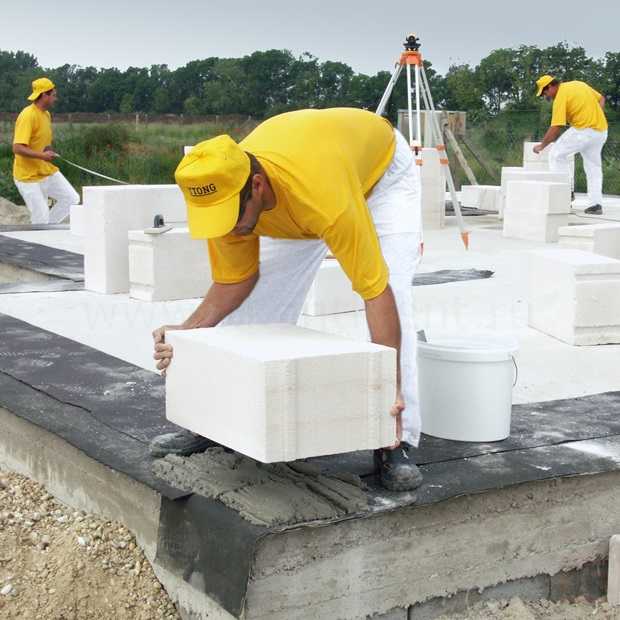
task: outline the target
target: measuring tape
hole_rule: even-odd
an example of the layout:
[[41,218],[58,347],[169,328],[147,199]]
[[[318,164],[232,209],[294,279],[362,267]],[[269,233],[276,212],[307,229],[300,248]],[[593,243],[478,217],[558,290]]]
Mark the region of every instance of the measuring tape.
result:
[[89,174],[111,181],[116,183],[125,185],[129,185],[129,183],[121,180],[110,177],[89,169],[79,165],[58,155],[58,159],[68,164]]

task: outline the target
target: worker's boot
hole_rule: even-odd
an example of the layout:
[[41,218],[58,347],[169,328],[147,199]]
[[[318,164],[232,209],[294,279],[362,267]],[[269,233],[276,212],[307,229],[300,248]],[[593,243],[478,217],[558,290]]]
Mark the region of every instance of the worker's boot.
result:
[[155,437],[149,444],[149,452],[152,457],[156,458],[160,458],[170,454],[181,456],[187,456],[195,453],[204,452],[207,448],[218,445],[218,444],[202,436],[187,430],[181,430],[177,432],[164,434]]
[[596,204],[585,209],[584,212],[585,214],[596,215],[601,215],[603,212],[602,206],[600,204]]
[[383,486],[387,489],[393,491],[410,491],[419,487],[422,482],[423,476],[413,460],[413,448],[405,442],[401,442],[399,447],[394,449],[382,448],[374,451],[375,466],[377,469]]

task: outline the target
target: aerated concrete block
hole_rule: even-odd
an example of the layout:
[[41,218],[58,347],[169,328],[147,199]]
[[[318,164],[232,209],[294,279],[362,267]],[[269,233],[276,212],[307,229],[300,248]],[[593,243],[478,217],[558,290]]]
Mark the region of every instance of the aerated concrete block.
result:
[[570,187],[567,182],[531,181],[511,181],[507,182],[505,208],[506,212],[515,209],[531,211],[532,213],[565,214],[570,213],[571,203]]
[[85,207],[82,205],[70,205],[70,233],[80,237],[85,235],[86,223]]
[[461,188],[461,202],[464,207],[468,207],[491,211],[497,211],[499,199],[501,195],[501,187],[489,185],[463,185]]
[[185,223],[187,219],[185,203],[180,189],[175,185],[131,185],[129,186],[112,186],[84,187],[83,192],[86,217],[86,226],[84,247],[85,257],[85,289],[107,294],[126,293],[129,289],[128,232],[152,226],[154,216],[161,213],[167,223]]
[[389,413],[395,395],[396,353],[394,349],[286,324],[232,326],[168,332],[166,336],[174,351],[174,359],[166,374],[166,416],[170,421],[262,462],[276,462],[387,446],[394,442],[395,431],[394,420]]
[[602,224],[591,224],[570,226],[566,226],[559,229],[559,240],[560,246],[569,247],[586,251],[616,259],[620,259],[620,223],[606,223]]
[[441,228],[445,225],[445,189],[446,183],[445,176],[440,163],[440,156],[438,151],[434,148],[422,148],[421,152],[422,156],[421,178],[422,194],[421,200],[422,204],[422,216],[424,229]]
[[529,326],[572,345],[588,345],[620,343],[620,261],[615,259],[568,248],[558,248],[529,252],[529,266]]
[[317,316],[364,310],[364,301],[352,288],[350,281],[336,259],[325,259],[321,265],[306,298],[302,313],[311,316]]
[[550,243],[556,243],[558,240],[558,232],[559,228],[568,225],[569,214],[550,214],[542,212],[533,212],[529,210],[515,209],[505,211],[503,222],[503,237]]
[[610,605],[615,607],[620,605],[620,535],[615,535],[610,538],[608,572],[608,587],[607,598]]
[[541,181],[561,183],[570,183],[569,175],[567,173],[527,170],[517,167],[503,167],[501,175],[501,196],[499,202],[499,217],[503,219],[503,214],[506,204],[507,184],[512,181]]
[[186,155],[193,149],[193,145],[187,145],[183,147],[183,154]]
[[549,171],[549,165],[548,161],[523,161],[523,169],[527,170],[536,171]]
[[527,162],[543,163],[548,162],[549,154],[551,149],[551,145],[547,146],[541,153],[534,153],[533,148],[541,142],[531,142],[525,141],[523,144],[523,158],[522,160],[524,164]]
[[142,231],[132,231],[128,232],[129,242],[129,257],[130,297],[146,301],[162,301],[203,297],[212,283],[210,265],[206,240],[191,239],[188,228],[175,228],[162,234],[149,234]]

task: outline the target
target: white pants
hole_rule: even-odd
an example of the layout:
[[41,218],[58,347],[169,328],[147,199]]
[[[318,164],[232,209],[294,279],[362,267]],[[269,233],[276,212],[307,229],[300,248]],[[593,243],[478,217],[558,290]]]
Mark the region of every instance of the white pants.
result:
[[[372,214],[383,254],[389,269],[389,282],[395,297],[401,325],[401,379],[405,408],[403,415],[403,440],[417,447],[420,434],[420,420],[417,383],[417,336],[413,315],[413,291],[412,282],[419,259],[419,249],[421,238],[421,199],[420,168],[416,166],[408,144],[399,133],[395,131],[397,143],[395,155],[390,165],[368,198],[367,203]],[[284,322],[294,324],[298,321],[305,299],[316,274],[327,252],[326,244],[320,239],[302,240],[275,239],[262,237],[260,252],[260,277],[253,291],[243,304],[222,321],[220,325],[233,325]]]
[[[15,179],[14,182],[31,214],[31,224],[58,224],[68,217],[71,205],[79,204],[80,198],[78,194],[61,172],[57,172],[37,182],[22,182]],[[56,202],[50,211],[48,204],[48,198],[53,198]]]
[[581,154],[587,181],[588,199],[591,205],[602,205],[602,160],[601,155],[602,149],[607,139],[607,131],[600,131],[588,128],[580,129],[569,127],[552,146],[549,155],[549,167],[552,172],[566,172],[570,174],[569,158],[577,153]]

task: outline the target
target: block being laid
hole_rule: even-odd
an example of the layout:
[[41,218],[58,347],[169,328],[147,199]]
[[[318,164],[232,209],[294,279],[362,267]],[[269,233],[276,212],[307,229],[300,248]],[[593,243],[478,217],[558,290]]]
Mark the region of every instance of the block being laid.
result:
[[277,462],[386,446],[394,443],[395,429],[394,420],[389,413],[395,396],[396,354],[394,349],[367,342],[353,340],[287,324],[251,325],[167,332],[167,341],[174,347],[174,361],[166,373],[166,416],[170,421],[262,462]]
[[533,148],[541,142],[533,142],[525,141],[523,144],[523,160],[524,166],[526,162],[542,163],[546,163],[549,159],[549,155],[552,145],[549,145],[539,153],[534,153]]
[[548,161],[523,161],[523,169],[527,170],[536,171],[549,171],[549,165]]
[[468,207],[491,211],[498,211],[498,202],[501,195],[501,187],[488,185],[463,185],[461,188],[461,202],[464,207]]
[[110,186],[84,187],[83,191],[86,219],[84,250],[85,256],[85,289],[107,294],[124,293],[129,292],[128,230],[143,229],[153,225],[153,219],[156,214],[161,214],[167,223],[183,223],[187,221],[186,208],[182,193],[176,185],[132,185],[128,186]]
[[364,301],[352,288],[350,281],[336,259],[325,259],[321,265],[306,298],[302,313],[311,316],[317,316],[364,310]]
[[84,236],[86,228],[85,215],[85,209],[84,205],[79,204],[70,206],[70,233],[76,236]]
[[162,234],[149,234],[143,231],[132,231],[128,232],[129,244],[129,259],[130,297],[146,301],[162,301],[203,297],[212,283],[210,265],[206,240],[191,239],[188,228],[175,228]]
[[529,284],[529,326],[572,345],[590,345],[620,343],[620,260],[567,248],[531,251],[528,256]]
[[421,168],[421,184],[422,194],[421,198],[423,226],[428,229],[436,228],[442,228],[445,224],[445,187],[446,185],[445,176],[440,163],[440,155],[436,148],[422,148],[421,152],[423,164]]
[[506,203],[508,183],[512,181],[542,181],[560,183],[570,183],[569,173],[526,170],[524,168],[512,167],[503,167],[501,175],[501,196],[499,202],[499,217],[502,218]]
[[559,229],[559,240],[560,246],[569,247],[586,251],[616,259],[620,259],[620,223],[603,223],[599,224],[589,224],[570,226],[566,226]]

